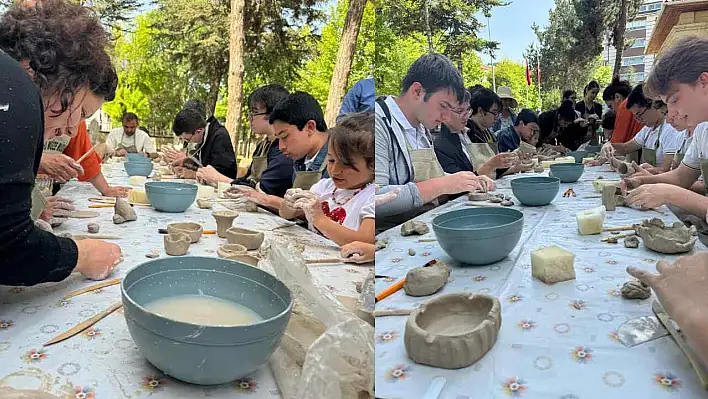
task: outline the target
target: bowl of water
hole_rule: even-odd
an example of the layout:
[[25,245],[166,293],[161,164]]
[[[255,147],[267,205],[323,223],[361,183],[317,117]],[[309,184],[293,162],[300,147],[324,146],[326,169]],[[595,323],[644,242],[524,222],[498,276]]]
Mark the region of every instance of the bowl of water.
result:
[[139,153],[127,153],[126,156],[126,160],[128,161],[147,162],[151,162],[153,161],[144,155]]
[[503,259],[514,249],[521,237],[524,223],[523,213],[515,209],[498,207],[500,208],[473,208],[456,210],[439,215],[433,219],[433,230],[440,246],[451,257],[461,263],[472,265],[484,265],[494,263]]
[[554,164],[550,165],[550,171],[549,176],[555,177],[559,178],[561,183],[569,183],[576,182],[582,175],[584,171],[584,164],[580,163],[570,164],[572,163],[565,163],[561,164]]
[[186,211],[194,202],[197,196],[198,190],[197,185],[193,184],[178,182],[153,181],[145,183],[145,190],[149,201],[157,211],[177,213]]
[[227,383],[241,378],[264,366],[280,342],[290,317],[293,301],[290,291],[280,280],[266,272],[243,263],[212,257],[187,256],[176,258],[166,257],[145,262],[130,270],[120,284],[125,317],[129,331],[139,351],[149,362],[169,376],[192,384],[211,385]]
[[143,176],[148,177],[153,170],[153,163],[151,162],[129,161],[124,163],[124,168],[128,176]]
[[524,177],[512,180],[510,184],[512,189],[513,194],[524,206],[544,206],[549,204],[554,200],[560,189],[560,179],[556,177]]

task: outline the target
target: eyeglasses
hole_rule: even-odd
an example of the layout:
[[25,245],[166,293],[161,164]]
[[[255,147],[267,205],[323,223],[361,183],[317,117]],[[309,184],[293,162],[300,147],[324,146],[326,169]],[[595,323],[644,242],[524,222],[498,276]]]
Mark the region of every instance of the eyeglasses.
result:
[[637,119],[641,119],[644,114],[648,111],[649,107],[645,107],[643,111],[637,114],[634,114],[635,118]]
[[496,118],[499,114],[499,110],[494,111],[490,110],[485,110],[486,112],[491,114]]
[[253,113],[252,111],[248,111],[248,119],[252,120],[254,118],[258,116],[267,115],[269,114],[267,112]]

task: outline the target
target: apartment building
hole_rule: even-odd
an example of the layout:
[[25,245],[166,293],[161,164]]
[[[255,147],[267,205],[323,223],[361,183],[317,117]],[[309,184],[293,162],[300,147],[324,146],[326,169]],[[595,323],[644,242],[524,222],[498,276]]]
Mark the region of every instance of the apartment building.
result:
[[[662,6],[665,2],[661,0],[645,0],[635,18],[627,23],[625,40],[626,46],[622,56],[622,62],[621,77],[628,80],[633,84],[643,81],[650,71],[654,62],[655,54],[645,54],[645,50],[652,35],[657,20],[661,12]],[[603,50],[603,60],[607,65],[614,66],[616,54],[615,48],[609,44],[609,39]]]

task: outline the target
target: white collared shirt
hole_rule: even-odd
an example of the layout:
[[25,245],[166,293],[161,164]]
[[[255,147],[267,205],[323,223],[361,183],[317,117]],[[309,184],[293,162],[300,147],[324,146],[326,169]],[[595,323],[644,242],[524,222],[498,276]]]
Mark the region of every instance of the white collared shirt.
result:
[[405,116],[396,102],[394,96],[388,96],[385,101],[391,114],[392,122],[392,130],[401,132],[408,141],[411,147],[415,149],[432,148],[432,143],[429,139],[426,133],[426,128],[421,124],[414,128]]
[[472,143],[469,137],[465,131],[457,133],[460,137],[460,138],[462,149],[467,158],[467,159],[471,161],[471,157],[467,149],[467,145]]

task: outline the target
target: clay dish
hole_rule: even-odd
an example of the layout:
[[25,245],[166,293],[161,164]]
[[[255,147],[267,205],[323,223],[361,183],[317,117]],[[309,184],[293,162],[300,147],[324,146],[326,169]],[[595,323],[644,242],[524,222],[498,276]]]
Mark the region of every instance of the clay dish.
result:
[[641,237],[646,247],[652,250],[660,253],[669,254],[684,253],[692,250],[697,240],[695,227],[688,228],[681,222],[676,222],[670,226],[665,226],[662,220],[657,218],[653,218],[649,220],[645,220],[640,224],[634,225],[636,233]]
[[245,246],[238,244],[223,244],[217,248],[217,253],[220,258],[228,258],[231,256],[247,254],[246,253],[247,250]]
[[257,257],[250,255],[243,253],[245,254],[238,254],[225,257],[223,258],[225,259],[239,262],[250,265],[256,267],[258,264],[259,260]]
[[190,237],[191,243],[197,243],[200,239],[203,232],[203,228],[200,224],[191,222],[181,222],[179,223],[172,223],[168,224],[167,229],[169,234],[176,233],[185,233]]
[[176,233],[171,233],[164,236],[164,244],[165,250],[168,255],[174,256],[178,256],[185,255],[188,251],[191,241],[190,237],[187,233],[178,232]]
[[226,232],[226,238],[230,244],[239,244],[245,246],[249,250],[255,250],[260,247],[264,240],[264,234],[261,232],[246,229],[237,227],[230,227]]
[[404,343],[408,356],[417,363],[448,369],[455,369],[470,366],[484,356],[494,346],[501,324],[501,306],[498,298],[480,294],[447,294],[428,301],[412,313],[407,320],[404,337]]
[[217,233],[218,237],[222,238],[226,238],[226,231],[232,227],[233,221],[240,213],[234,211],[228,210],[213,211],[211,215],[215,218],[217,225]]

